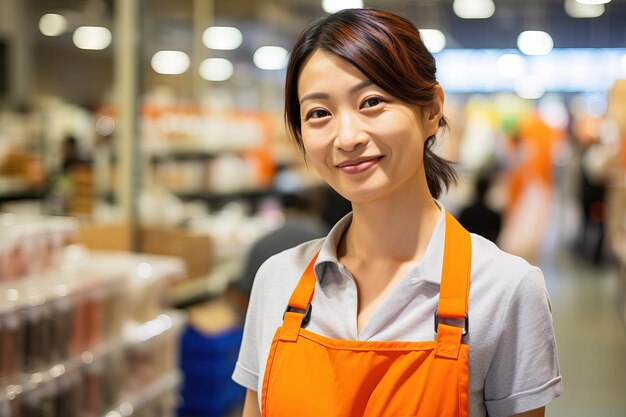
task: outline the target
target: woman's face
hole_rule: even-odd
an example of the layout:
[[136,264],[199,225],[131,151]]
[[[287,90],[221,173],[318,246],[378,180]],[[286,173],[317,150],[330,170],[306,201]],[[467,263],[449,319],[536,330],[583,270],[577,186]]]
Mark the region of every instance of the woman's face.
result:
[[303,66],[298,82],[298,95],[301,106],[302,137],[305,150],[312,164],[324,181],[353,203],[366,202],[383,198],[394,193],[401,193],[409,187],[415,192],[415,187],[422,187],[427,194],[423,162],[423,149],[426,138],[438,131],[438,119],[428,115],[429,111],[399,100],[371,82],[366,76],[346,61],[334,55],[318,49],[312,53]]

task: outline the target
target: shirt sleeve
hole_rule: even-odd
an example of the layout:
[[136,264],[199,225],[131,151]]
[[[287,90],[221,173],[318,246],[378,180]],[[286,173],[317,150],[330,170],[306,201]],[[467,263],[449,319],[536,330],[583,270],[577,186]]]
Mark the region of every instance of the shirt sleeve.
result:
[[259,379],[259,347],[261,339],[262,326],[263,294],[263,281],[261,277],[263,268],[263,265],[257,273],[252,288],[249,305],[247,311],[242,342],[237,362],[232,377],[235,382],[250,390],[257,391]]
[[543,275],[538,268],[533,268],[521,280],[509,299],[502,322],[498,344],[485,381],[485,404],[489,417],[505,417],[543,407],[563,393],[557,355],[557,350],[552,321],[550,300],[545,285]]

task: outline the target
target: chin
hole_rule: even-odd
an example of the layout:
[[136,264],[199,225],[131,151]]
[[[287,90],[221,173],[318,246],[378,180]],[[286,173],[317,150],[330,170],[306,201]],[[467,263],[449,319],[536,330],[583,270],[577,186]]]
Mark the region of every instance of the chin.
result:
[[335,190],[353,204],[357,204],[366,203],[374,201],[380,200],[386,197],[390,192],[389,190],[385,191],[379,188],[373,189],[369,189],[351,190],[344,188],[342,189],[340,188]]

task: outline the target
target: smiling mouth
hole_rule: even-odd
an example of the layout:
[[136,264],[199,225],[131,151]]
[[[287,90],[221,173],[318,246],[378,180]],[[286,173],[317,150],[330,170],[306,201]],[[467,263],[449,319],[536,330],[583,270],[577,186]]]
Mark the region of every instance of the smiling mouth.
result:
[[342,171],[349,174],[355,174],[363,172],[367,170],[377,164],[384,156],[377,156],[379,157],[367,158],[361,158],[349,161],[342,162],[336,166]]

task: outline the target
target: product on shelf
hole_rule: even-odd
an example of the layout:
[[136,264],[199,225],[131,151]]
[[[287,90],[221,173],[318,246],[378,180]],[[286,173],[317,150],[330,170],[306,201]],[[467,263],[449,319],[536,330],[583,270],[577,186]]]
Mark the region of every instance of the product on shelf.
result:
[[75,219],[58,217],[52,218],[12,215],[14,214],[0,214],[0,255],[0,283],[4,281],[13,281],[25,278],[30,275],[40,273],[54,266],[67,242],[77,233],[78,225]]
[[103,417],[107,415],[134,416],[155,412],[149,417],[169,417],[175,408],[174,395],[180,382],[176,363],[178,338],[185,320],[181,312],[163,311],[161,293],[167,282],[184,274],[184,261],[171,257],[105,252],[91,252],[76,246],[65,246],[66,239],[74,232],[65,219],[15,218],[0,216],[0,233],[12,241],[2,247],[19,247],[28,251],[29,269],[0,282],[0,417]]

